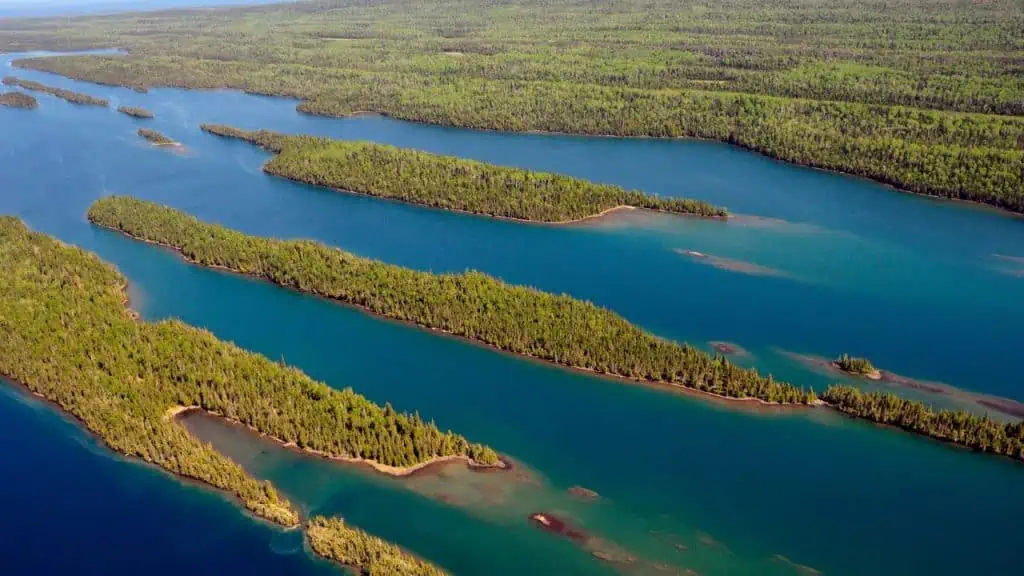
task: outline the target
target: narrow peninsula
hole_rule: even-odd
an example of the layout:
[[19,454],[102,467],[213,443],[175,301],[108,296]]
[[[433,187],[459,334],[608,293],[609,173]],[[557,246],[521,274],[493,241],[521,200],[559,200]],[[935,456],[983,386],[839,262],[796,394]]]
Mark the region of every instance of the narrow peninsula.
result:
[[147,140],[156,146],[173,146],[178,144],[177,142],[159,132],[145,128],[137,130],[137,134],[141,137]]
[[38,101],[31,95],[19,92],[5,92],[0,95],[0,106],[25,109],[34,109],[38,108]]
[[805,390],[731,363],[723,356],[714,357],[691,346],[664,340],[640,329],[613,312],[567,295],[556,295],[521,286],[510,285],[482,273],[438,274],[416,271],[360,257],[310,240],[279,240],[250,236],[218,225],[208,224],[175,209],[130,197],[114,196],[97,200],[88,211],[89,221],[134,238],[175,249],[191,262],[264,279],[278,285],[356,306],[373,314],[476,341],[500,350],[579,370],[708,394],[716,397],[792,406],[828,406],[857,418],[887,424],[947,442],[1024,460],[1024,423],[1003,424],[962,412],[936,411],[893,395],[865,395],[852,386],[832,386],[821,400],[813,390]]
[[47,86],[37,82],[25,80],[12,76],[8,76],[2,79],[3,84],[11,86],[17,86],[24,89],[29,90],[46,93],[65,100],[73,104],[99,106],[105,107],[109,105],[109,101],[104,99],[73,91]]
[[263,167],[265,172],[280,177],[346,192],[368,195],[440,209],[510,219],[548,223],[567,223],[597,217],[618,209],[636,208],[706,217],[727,218],[727,210],[696,200],[656,196],[607,184],[599,184],[563,175],[531,171],[379,144],[306,136],[290,136],[269,131],[245,131],[228,126],[204,124],[201,129],[215,135],[243,140],[261,146],[277,155]]
[[[268,483],[251,478],[239,466],[190,434],[173,416],[183,406],[193,406],[246,425],[265,435],[309,451],[347,460],[368,461],[395,467],[409,467],[441,458],[459,457],[484,465],[501,465],[494,451],[411,415],[374,404],[350,389],[336,390],[286,366],[217,339],[213,334],[172,319],[154,323],[137,321],[126,305],[126,280],[116,269],[92,254],[30,230],[16,218],[0,216],[0,264],[9,280],[0,284],[0,374],[71,415],[115,452],[151,463],[171,473],[210,484],[236,497],[252,514],[287,527],[299,525],[298,512]],[[335,546],[357,550],[380,547],[361,532],[331,530]],[[391,549],[372,558],[360,555],[353,564],[367,570],[370,562],[398,554]],[[314,520],[314,527],[326,521]]]
[[174,248],[194,263],[258,277],[292,289],[338,300],[378,315],[473,340],[504,351],[594,373],[666,385],[731,398],[790,404],[814,403],[813,395],[789,384],[780,383],[689,346],[661,339],[636,327],[614,312],[566,295],[556,295],[521,286],[510,285],[483,273],[437,274],[417,271],[367,259],[310,240],[290,241],[249,236],[218,225],[207,224],[181,211],[121,195],[96,200],[87,213],[91,222],[141,240]]
[[144,108],[127,106],[119,106],[118,111],[126,115],[139,119],[150,119],[154,118],[154,114]]

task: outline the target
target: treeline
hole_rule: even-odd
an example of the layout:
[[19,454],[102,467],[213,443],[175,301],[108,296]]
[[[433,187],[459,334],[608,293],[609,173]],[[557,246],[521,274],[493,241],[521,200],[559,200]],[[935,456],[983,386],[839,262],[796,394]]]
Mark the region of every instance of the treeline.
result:
[[58,88],[50,87],[37,82],[25,80],[11,76],[3,77],[2,83],[6,85],[22,87],[20,88],[46,93],[75,104],[101,106],[105,107],[109,105],[109,101],[85,94]]
[[175,406],[196,406],[235,420],[278,439],[335,456],[370,459],[391,466],[409,466],[441,456],[464,455],[487,465],[499,462],[495,452],[411,415],[376,405],[350,389],[335,390],[293,369],[219,340],[210,333],[176,321],[136,322],[125,307],[124,276],[91,254],[29,230],[15,218],[0,217],[0,264],[8,281],[0,283],[0,374],[53,402],[78,419],[114,451],[153,463],[171,472],[203,481],[235,495],[252,513],[287,526],[297,523],[296,511],[267,483],[254,480],[235,464],[195,438],[168,415]]
[[119,106],[118,111],[124,114],[141,119],[150,119],[154,118],[154,114],[151,112],[143,108],[127,106]]
[[882,424],[895,426],[905,430],[983,452],[989,452],[1024,460],[1024,422],[1007,423],[999,422],[963,411],[935,411],[922,403],[903,399],[893,394],[872,392],[866,393],[850,386],[831,386],[822,395],[822,400],[834,408],[851,416]]
[[137,134],[156,145],[161,146],[176,144],[176,142],[163,134],[154,130],[142,128],[137,130]]
[[613,312],[565,295],[554,295],[526,287],[510,285],[482,273],[436,274],[416,271],[363,258],[311,241],[287,241],[250,236],[216,225],[207,224],[177,210],[129,197],[107,197],[92,204],[87,217],[93,222],[137,238],[174,247],[193,262],[259,277],[286,287],[359,306],[386,317],[444,331],[510,352],[596,373],[674,385],[733,398],[750,398],[786,404],[814,403],[813,394],[730,363],[725,357],[712,357],[688,345],[667,341],[641,330]]
[[19,92],[7,92],[0,94],[0,106],[3,106],[15,108],[32,109],[38,108],[38,102],[33,96]]
[[493,165],[480,162],[373,143],[306,137],[288,137],[265,131],[249,132],[219,125],[202,125],[203,130],[217,135],[242,139],[279,153],[263,169],[270,174],[306,183],[448,210],[453,210],[498,217],[545,222],[564,222],[582,219],[616,207],[627,206],[710,217],[728,217],[726,210],[701,201],[654,196],[612,185],[599,184],[567,176]]
[[[785,161],[864,176],[917,193],[980,202],[1024,213],[1024,69],[1015,40],[1024,28],[1024,13],[1014,0],[968,3],[903,0],[896,5],[858,0],[801,3],[728,0],[698,11],[672,0],[610,0],[597,9],[590,3],[541,2],[518,7],[513,18],[501,4],[468,10],[460,0],[434,0],[363,5],[323,0],[296,5],[184,16],[171,13],[135,18],[43,21],[0,28],[0,48],[56,48],[68,43],[107,46],[116,38],[129,56],[74,56],[20,60],[15,65],[136,89],[157,85],[234,89],[301,99],[303,112],[341,116],[367,110],[406,120],[481,129],[602,135],[705,138],[733,143]],[[317,20],[315,28],[300,24],[308,18]]]
[[393,544],[354,528],[347,526],[342,519],[318,516],[311,519],[306,526],[306,536],[312,550],[319,555],[355,569],[361,574],[389,576],[443,576],[445,572],[433,565],[410,554]]

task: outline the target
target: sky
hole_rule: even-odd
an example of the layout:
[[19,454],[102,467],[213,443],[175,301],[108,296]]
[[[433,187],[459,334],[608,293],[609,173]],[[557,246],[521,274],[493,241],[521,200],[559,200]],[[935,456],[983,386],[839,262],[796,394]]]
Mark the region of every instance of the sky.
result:
[[225,5],[264,4],[282,0],[0,0],[0,17],[39,16],[62,14],[103,13],[133,10],[146,10],[187,7]]

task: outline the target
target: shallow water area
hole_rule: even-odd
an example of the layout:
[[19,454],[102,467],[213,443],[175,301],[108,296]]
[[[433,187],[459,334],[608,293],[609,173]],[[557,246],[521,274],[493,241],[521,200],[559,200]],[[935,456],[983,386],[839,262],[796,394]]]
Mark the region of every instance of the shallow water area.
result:
[[[530,525],[529,514],[546,512],[572,520],[613,551],[624,550],[638,559],[629,569],[642,573],[661,563],[706,574],[798,573],[788,561],[830,574],[1016,573],[1024,467],[817,411],[759,414],[653,388],[586,376],[508,356],[255,281],[187,265],[176,254],[91,227],[83,217],[90,202],[108,193],[129,194],[169,204],[202,218],[257,234],[318,239],[362,255],[433,271],[481,270],[517,282],[592,300],[663,336],[711,348],[710,342],[730,341],[750,353],[735,360],[805,386],[821,387],[837,379],[778,352],[783,349],[828,358],[843,352],[860,355],[893,372],[970,391],[1024,399],[1015,355],[1024,330],[1021,279],[995,269],[1024,242],[1022,221],[989,211],[899,194],[866,181],[784,165],[722,144],[497,134],[415,125],[372,116],[333,120],[297,114],[294,102],[224,91],[198,92],[156,88],[146,95],[17,69],[5,72],[152,110],[157,118],[143,123],[110,109],[86,109],[43,95],[36,111],[0,110],[0,213],[19,215],[35,228],[99,253],[129,277],[131,303],[147,320],[176,316],[339,387],[346,386],[490,445],[520,462],[529,480],[473,473],[453,465],[437,475],[398,480],[218,433],[216,422],[203,434],[256,475],[271,479],[308,513],[332,513],[461,574],[529,573],[552,568],[566,574],[605,574],[626,569],[594,558],[592,550]],[[267,177],[260,168],[269,155],[247,144],[214,138],[197,129],[202,121],[365,139],[608,181],[653,192],[703,198],[743,215],[727,222],[632,212],[574,226],[538,226],[448,213],[323,190]],[[118,505],[121,484],[143,476],[148,500],[123,510],[124,525],[94,531],[96,539],[134,530],[206,551],[190,555],[167,550],[170,564],[215,554],[245,562],[247,572],[308,574],[323,568],[304,553],[290,553],[295,541],[248,518],[221,497],[96,450],[77,456],[73,425],[42,432],[61,417],[0,397],[0,429],[15,437],[32,436],[31,450],[5,445],[2,461],[13,467],[36,450],[48,460],[78,462],[89,478],[75,497],[91,500],[95,513]],[[48,493],[69,490],[48,468],[20,467],[1,481],[8,495],[36,490],[17,510],[71,526],[88,526],[88,516]],[[690,250],[780,270],[786,278],[746,274],[689,261],[675,250]],[[4,557],[29,567],[26,542],[39,542],[45,527],[4,529],[0,542],[14,542]],[[147,145],[134,134],[143,124],[183,143],[194,154],[181,157]],[[239,534],[216,553],[202,526]],[[598,491],[600,500],[587,503],[566,493],[574,484]],[[106,550],[90,552],[83,540],[83,560],[107,568]],[[181,501],[200,523],[174,508]]]

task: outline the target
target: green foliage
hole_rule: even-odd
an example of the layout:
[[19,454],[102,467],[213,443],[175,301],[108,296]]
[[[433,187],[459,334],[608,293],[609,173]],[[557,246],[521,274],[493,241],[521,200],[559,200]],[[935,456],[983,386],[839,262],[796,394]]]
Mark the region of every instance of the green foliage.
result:
[[38,102],[33,96],[19,92],[7,92],[0,94],[0,106],[3,106],[15,108],[32,109],[38,108]]
[[582,219],[621,206],[627,206],[711,217],[727,217],[726,211],[701,201],[654,196],[608,184],[598,184],[566,176],[507,167],[379,144],[299,136],[290,137],[267,131],[249,132],[221,125],[202,125],[203,130],[220,136],[236,138],[251,142],[278,153],[263,169],[270,174],[306,183],[438,208],[500,217],[543,222],[564,222]]
[[161,85],[201,88],[230,88],[302,99],[301,111],[342,116],[368,110],[407,120],[482,129],[624,136],[697,137],[730,142],[787,161],[869,177],[918,193],[981,202],[1024,213],[1024,34],[1024,14],[1016,1],[903,0],[893,3],[858,0],[721,0],[585,0],[577,2],[485,3],[457,0],[360,2],[319,0],[295,4],[204,13],[186,12],[6,23],[0,26],[0,50],[122,47],[131,55],[41,58],[18,61],[17,65],[135,89]]
[[731,364],[725,357],[713,358],[698,349],[661,339],[636,327],[613,312],[565,295],[554,295],[525,287],[510,285],[482,273],[436,274],[416,271],[363,258],[311,241],[286,241],[249,236],[217,225],[207,224],[177,210],[129,197],[108,197],[95,202],[88,211],[90,221],[140,239],[177,248],[191,261],[263,278],[286,287],[359,306],[382,316],[412,323],[475,340],[509,352],[603,374],[671,384],[734,398],[751,398],[780,403],[805,403],[808,396],[801,389]]
[[870,374],[876,370],[871,362],[864,358],[852,357],[845,353],[834,361],[835,365],[840,369],[846,372],[863,375]]
[[46,93],[65,100],[71,103],[81,105],[108,106],[109,102],[104,99],[98,98],[85,94],[57,88],[50,87],[37,82],[24,80],[11,76],[6,76],[2,81],[4,85],[20,87],[24,89]]
[[137,134],[154,144],[158,146],[162,146],[175,144],[177,142],[158,132],[151,129],[138,129]]
[[154,114],[151,112],[143,108],[126,106],[119,106],[118,111],[124,114],[141,119],[150,119],[154,118]]
[[295,524],[298,516],[270,485],[247,476],[238,466],[192,436],[168,414],[175,406],[194,406],[216,413],[286,442],[335,456],[373,460],[382,464],[401,467],[421,463],[440,456],[467,455],[489,464],[498,460],[494,452],[421,420],[419,416],[398,413],[388,405],[382,408],[349,389],[339,391],[314,381],[301,372],[216,339],[212,334],[175,321],[136,322],[125,307],[124,277],[90,253],[64,245],[45,235],[31,232],[15,218],[1,217],[0,222],[0,265],[4,272],[0,288],[0,374],[22,384],[74,416],[116,452],[143,459],[182,476],[198,479],[235,495],[255,514],[285,525]]
[[865,393],[855,388],[846,386],[830,386],[822,396],[822,400],[834,408],[851,416],[901,428],[905,430],[984,452],[990,452],[1024,460],[1024,426],[1021,422],[1003,423],[962,411],[955,412],[947,410],[935,411],[921,403],[903,399],[893,394]]
[[358,529],[347,526],[342,519],[318,516],[311,519],[307,525],[306,536],[311,548],[319,555],[358,570],[360,574],[387,576],[443,576],[446,572],[404,551],[395,545],[368,534]]

